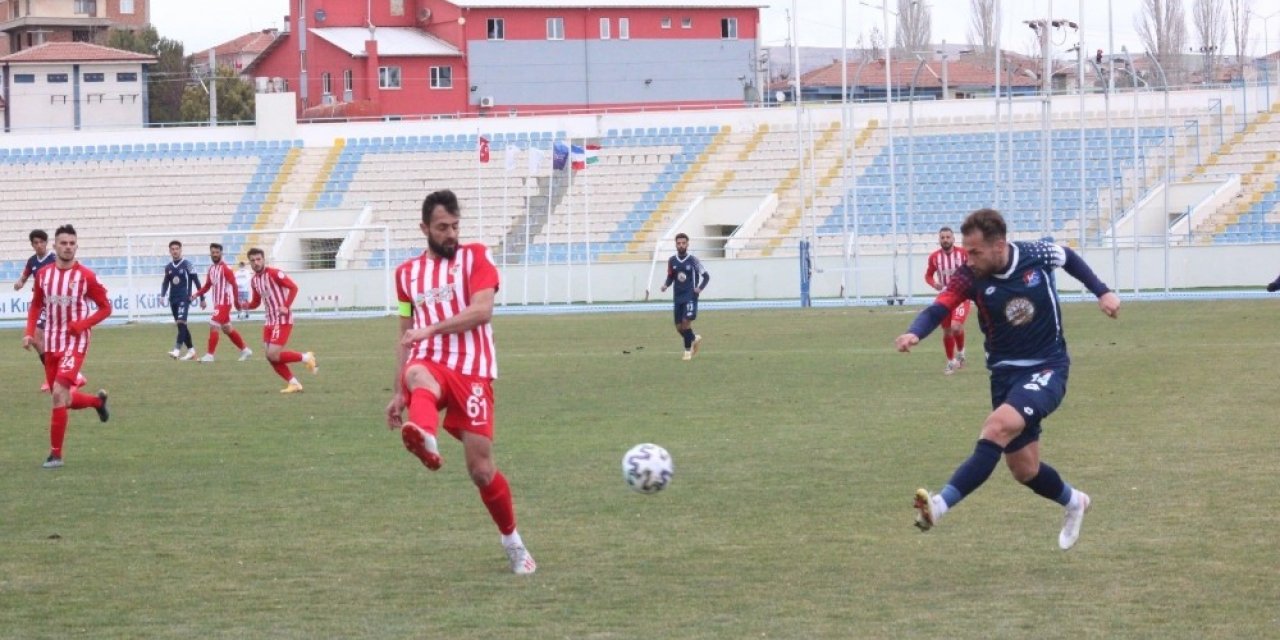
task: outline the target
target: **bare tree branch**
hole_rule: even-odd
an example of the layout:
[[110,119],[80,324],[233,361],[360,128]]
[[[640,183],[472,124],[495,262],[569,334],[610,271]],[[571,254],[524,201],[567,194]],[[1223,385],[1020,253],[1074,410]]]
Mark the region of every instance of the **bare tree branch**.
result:
[[1216,62],[1222,54],[1222,50],[1225,43],[1227,32],[1227,24],[1222,0],[1194,0],[1192,8],[1192,15],[1195,34],[1199,43],[1197,51],[1205,57],[1204,67],[1205,81],[1211,79],[1213,69],[1217,67]]
[[1250,20],[1252,13],[1252,0],[1227,0],[1227,5],[1230,23],[1231,32],[1237,64],[1242,65],[1249,54],[1250,42],[1249,38]]
[[970,17],[969,44],[976,48],[982,53],[991,51],[994,46],[995,36],[995,10],[996,0],[970,0]]
[[1186,20],[1182,0],[1141,0],[1141,8],[1134,20],[1135,29],[1147,50],[1156,56],[1171,82],[1179,75],[1178,61],[1186,46]]
[[931,25],[931,8],[924,2],[920,0],[897,0],[898,23],[896,32],[898,49],[906,55],[910,55],[912,52],[927,49],[931,43],[932,36]]

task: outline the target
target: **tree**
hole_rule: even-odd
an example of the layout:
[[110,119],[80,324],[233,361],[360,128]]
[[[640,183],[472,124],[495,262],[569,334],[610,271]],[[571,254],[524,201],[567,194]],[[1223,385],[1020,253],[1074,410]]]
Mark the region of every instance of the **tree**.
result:
[[991,51],[994,47],[996,26],[995,21],[996,0],[970,0],[970,19],[969,44],[983,53]]
[[1172,78],[1178,74],[1177,63],[1178,57],[1185,51],[1186,37],[1186,20],[1182,0],[1141,0],[1141,8],[1138,16],[1135,16],[1135,27],[1146,49],[1157,58],[1167,75]]
[[898,18],[896,34],[898,48],[905,55],[909,56],[914,52],[928,49],[932,39],[931,22],[931,9],[922,0],[897,0],[897,10]]
[[1205,56],[1205,82],[1210,81],[1212,77],[1212,70],[1217,67],[1216,60],[1220,55],[1226,39],[1227,25],[1223,9],[1222,0],[1194,0],[1192,11],[1193,23],[1196,35],[1200,45],[1198,50]]
[[869,44],[868,49],[871,59],[881,59],[885,57],[885,41],[884,36],[879,27],[873,26],[870,31],[869,36]]
[[1252,14],[1252,0],[1227,0],[1227,8],[1229,16],[1231,32],[1237,64],[1243,66],[1245,60],[1248,55],[1249,41],[1250,18]]
[[[217,90],[217,106],[219,122],[252,121],[255,117],[255,89],[250,83],[244,80],[231,68],[224,65],[218,67],[216,72]],[[182,96],[180,113],[182,122],[204,122],[209,120],[209,105],[207,85],[194,84],[187,86]]]
[[159,62],[148,71],[149,123],[179,122],[182,96],[189,77],[189,73],[182,42],[161,37],[152,25],[137,31],[114,29],[109,32],[107,42],[109,47],[155,56]]

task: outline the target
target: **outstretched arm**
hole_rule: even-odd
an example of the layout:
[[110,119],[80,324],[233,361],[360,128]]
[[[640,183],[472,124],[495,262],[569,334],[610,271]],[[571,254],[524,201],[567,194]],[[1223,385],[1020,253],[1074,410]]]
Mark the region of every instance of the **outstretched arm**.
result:
[[897,350],[905,353],[935,330],[951,312],[970,297],[969,293],[972,286],[972,272],[963,267],[949,280],[946,288],[936,297],[935,301],[917,315],[907,332],[899,336],[894,342]]
[[1274,281],[1268,284],[1266,290],[1269,292],[1273,292],[1280,291],[1280,275]]
[[1065,260],[1063,268],[1067,273],[1079,281],[1098,298],[1099,307],[1103,313],[1112,318],[1117,317],[1120,304],[1120,299],[1107,285],[1100,280],[1080,255],[1067,247],[1061,247],[1065,254]]

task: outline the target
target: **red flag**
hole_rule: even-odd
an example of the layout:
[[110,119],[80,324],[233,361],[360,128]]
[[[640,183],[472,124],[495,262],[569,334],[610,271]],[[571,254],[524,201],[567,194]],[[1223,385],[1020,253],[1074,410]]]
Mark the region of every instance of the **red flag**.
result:
[[479,137],[479,159],[480,163],[485,164],[490,161],[490,143],[488,139],[484,137]]

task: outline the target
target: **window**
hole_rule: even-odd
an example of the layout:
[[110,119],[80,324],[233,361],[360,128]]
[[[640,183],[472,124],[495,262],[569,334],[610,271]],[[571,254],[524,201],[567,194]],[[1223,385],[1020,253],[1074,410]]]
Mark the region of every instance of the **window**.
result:
[[490,18],[487,22],[487,39],[498,41],[505,40],[505,21],[501,18]]
[[121,14],[130,15],[135,13],[135,5],[134,0],[120,0],[120,6],[119,11]]
[[618,31],[618,38],[622,40],[629,40],[629,18],[622,17],[618,21],[619,28]]
[[77,29],[72,31],[72,38],[73,42],[91,42],[92,36],[90,31]]
[[138,82],[138,74],[135,72],[122,73],[116,73],[116,78],[117,82],[123,83],[128,82]]
[[405,14],[404,0],[390,0],[390,12],[392,16],[404,16]]
[[600,40],[609,40],[611,37],[611,24],[609,18],[601,18],[599,22],[600,28]]
[[379,89],[397,89],[401,88],[401,67],[379,67]]
[[13,82],[16,84],[31,84],[35,83],[35,74],[14,74],[13,77]]
[[353,73],[351,69],[348,69],[343,71],[343,80],[344,92],[353,92]]
[[321,74],[322,86],[322,95],[332,95],[332,78],[330,72],[325,72]]
[[83,81],[86,83],[101,83],[105,81],[105,73],[84,73],[83,76]]
[[547,32],[547,40],[564,40],[564,18],[549,18],[546,20]]
[[47,83],[66,83],[70,80],[68,74],[64,73],[51,73],[47,75]]
[[75,14],[97,16],[97,0],[75,0],[73,10]]
[[661,20],[660,25],[662,29],[670,29],[672,25],[672,19],[669,17],[663,17]]
[[683,17],[681,25],[683,29],[691,29],[693,25],[693,21],[691,17]]
[[736,18],[723,18],[721,21],[721,35],[722,39],[738,39],[738,24]]
[[433,89],[447,89],[452,88],[452,66],[434,66],[430,68],[430,87]]

